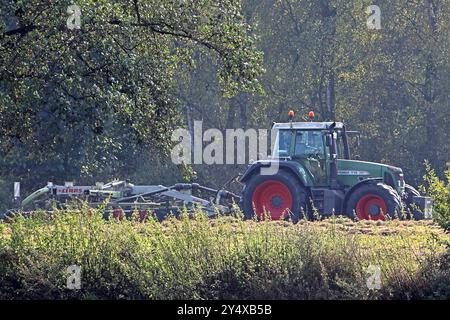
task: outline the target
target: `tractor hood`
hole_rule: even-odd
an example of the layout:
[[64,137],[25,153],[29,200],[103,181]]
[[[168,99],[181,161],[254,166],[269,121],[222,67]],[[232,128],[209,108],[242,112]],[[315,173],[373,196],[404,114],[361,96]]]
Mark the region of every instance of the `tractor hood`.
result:
[[338,159],[338,181],[341,185],[348,186],[352,186],[362,180],[370,178],[381,178],[386,183],[392,186],[400,193],[404,187],[403,173],[401,168],[396,167],[384,164],[365,161]]
[[[382,177],[382,175],[387,169],[393,172],[397,172],[402,173],[402,169],[400,168],[384,164],[372,162],[355,160],[351,160],[339,159],[338,162],[338,175],[371,175],[373,177]],[[361,171],[360,174],[355,171]]]

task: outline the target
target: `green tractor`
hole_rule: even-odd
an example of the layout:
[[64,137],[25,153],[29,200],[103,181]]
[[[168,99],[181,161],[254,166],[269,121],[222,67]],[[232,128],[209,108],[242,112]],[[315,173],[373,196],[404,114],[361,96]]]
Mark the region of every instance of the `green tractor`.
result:
[[[290,123],[274,123],[273,128],[277,134],[271,159],[258,161],[250,165],[240,179],[244,186],[240,204],[246,218],[252,218],[256,215],[260,220],[269,215],[272,220],[289,219],[295,222],[304,217],[311,218],[319,216],[342,215],[363,220],[383,220],[391,218],[407,218],[422,219],[431,217],[432,203],[430,197],[421,197],[417,190],[405,183],[402,169],[384,164],[356,160],[352,160],[349,145],[348,133],[343,123],[339,122],[292,122],[293,112],[289,111]],[[312,111],[309,117],[314,117]]]

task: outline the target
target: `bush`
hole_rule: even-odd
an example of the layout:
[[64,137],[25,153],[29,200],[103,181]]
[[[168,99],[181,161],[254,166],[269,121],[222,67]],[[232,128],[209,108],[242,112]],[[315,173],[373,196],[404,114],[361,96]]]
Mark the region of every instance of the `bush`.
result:
[[[136,221],[107,221],[102,218],[102,210],[83,209],[54,212],[51,216],[40,211],[27,219],[18,217],[9,224],[0,223],[0,299],[65,299],[69,298],[88,299],[329,299],[450,298],[447,247],[448,235],[430,222],[397,221],[381,222],[364,221],[356,222],[340,217],[317,222],[303,221],[295,225],[287,222],[257,222],[222,216],[211,221],[199,211],[192,220],[185,215],[179,220],[172,218],[162,223],[153,220],[143,223]],[[81,290],[70,290],[66,288],[68,266],[76,264],[82,268]],[[372,290],[367,287],[368,265],[380,266],[382,285],[381,290]]]
[[445,171],[446,183],[444,180],[440,180],[436,173],[434,169],[432,169],[429,163],[425,161],[426,170],[426,174],[424,177],[424,184],[421,188],[421,191],[433,198],[433,219],[438,222],[441,226],[447,230],[450,230],[450,167]]

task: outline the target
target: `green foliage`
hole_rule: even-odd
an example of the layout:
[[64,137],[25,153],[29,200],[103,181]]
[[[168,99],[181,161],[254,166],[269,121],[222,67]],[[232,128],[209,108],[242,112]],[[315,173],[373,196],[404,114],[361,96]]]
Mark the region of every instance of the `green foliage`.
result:
[[[450,14],[448,0],[406,2],[402,0],[376,2],[381,10],[381,30],[369,30],[366,25],[367,17],[366,9],[373,1],[324,0],[319,1],[301,0],[245,0],[243,12],[257,36],[257,48],[263,51],[265,72],[260,81],[267,95],[239,95],[225,102],[210,81],[214,69],[203,60],[198,60],[203,72],[191,74],[193,83],[186,89],[182,86],[184,103],[192,107],[191,119],[204,119],[209,127],[224,128],[244,127],[269,128],[273,121],[287,121],[287,111],[293,109],[299,118],[314,109],[318,121],[330,119],[344,121],[349,129],[360,131],[363,139],[360,147],[353,145],[352,155],[359,155],[362,160],[387,163],[403,168],[407,182],[418,186],[424,173],[423,160],[428,158],[433,168],[443,168],[450,152],[449,136],[450,102],[450,24],[447,18]],[[230,167],[217,167],[214,171],[204,166],[195,169],[206,181],[219,180],[230,172]],[[243,168],[232,169],[236,173]],[[442,176],[440,169],[436,172]]]
[[[54,213],[50,216],[41,212],[28,219],[18,217],[9,224],[0,224],[0,299],[54,298],[113,299],[347,299],[386,299],[449,298],[449,278],[445,243],[448,239],[441,229],[428,222],[353,222],[347,219],[335,218],[320,222],[302,222],[296,225],[286,222],[262,222],[244,221],[230,217],[220,217],[211,221],[198,211],[193,220],[184,215],[180,220],[170,219],[162,223],[151,220],[145,223],[134,221],[106,221],[102,219],[102,209],[94,210],[83,208]],[[66,290],[67,267],[74,264],[82,266],[81,290]],[[382,269],[382,288],[376,292],[367,288],[367,267],[372,264]]]
[[168,153],[172,129],[181,125],[178,101],[174,84],[178,72],[188,72],[195,67],[193,55],[209,56],[217,70],[213,82],[221,84],[221,94],[231,96],[239,90],[253,92],[261,89],[257,77],[261,72],[261,53],[256,50],[250,29],[240,12],[241,1],[188,0],[184,1],[167,0],[161,1],[80,1],[76,3],[81,9],[81,29],[70,30],[66,27],[67,9],[72,1],[33,0],[29,1],[2,1],[0,9],[0,175],[24,179],[29,184],[50,180],[135,173],[136,169],[129,169],[136,157],[143,154],[149,159],[154,159],[152,152],[162,157]]
[[431,196],[433,199],[433,219],[439,223],[443,227],[448,230],[450,230],[450,167],[445,171],[445,175],[446,181],[441,179],[437,176],[435,171],[430,165],[427,160],[425,163],[426,170],[426,174],[424,177],[424,185],[421,186],[421,190],[426,194]]
[[12,185],[9,185],[4,181],[0,179],[0,218],[1,216],[5,210],[9,209],[11,205],[11,201],[13,194],[12,189]]

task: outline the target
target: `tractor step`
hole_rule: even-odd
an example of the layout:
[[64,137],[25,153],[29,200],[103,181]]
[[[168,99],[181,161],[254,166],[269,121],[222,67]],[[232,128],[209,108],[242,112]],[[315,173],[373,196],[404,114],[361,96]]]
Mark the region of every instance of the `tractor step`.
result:
[[311,194],[314,207],[319,213],[322,216],[329,216],[340,213],[342,205],[344,198],[344,193],[340,190],[332,190],[324,188],[311,188]]
[[325,194],[325,190],[323,189],[312,189],[311,192],[313,205],[316,210],[322,215],[323,215],[324,210]]

